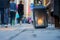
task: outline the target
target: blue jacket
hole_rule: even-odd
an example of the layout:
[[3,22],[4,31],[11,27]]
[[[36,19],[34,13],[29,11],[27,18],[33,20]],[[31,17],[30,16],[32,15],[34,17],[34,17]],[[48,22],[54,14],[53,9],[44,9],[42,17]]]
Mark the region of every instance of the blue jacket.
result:
[[14,3],[10,3],[10,10],[16,10],[16,4]]

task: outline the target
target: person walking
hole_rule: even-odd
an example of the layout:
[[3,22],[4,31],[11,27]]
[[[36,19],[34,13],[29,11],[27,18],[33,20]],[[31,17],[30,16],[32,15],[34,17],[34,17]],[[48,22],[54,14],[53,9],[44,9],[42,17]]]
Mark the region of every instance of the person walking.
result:
[[20,1],[20,3],[18,5],[18,13],[19,15],[18,22],[19,24],[22,19],[24,14],[24,4],[23,6],[22,1]]
[[42,0],[39,0],[39,5],[42,5]]
[[10,24],[13,25],[15,24],[15,20],[16,10],[16,3],[14,3],[14,0],[10,0]]
[[[8,9],[9,9],[9,2],[10,0],[0,0],[0,15],[1,15],[1,25],[8,25],[8,21],[10,21],[8,20]],[[7,20],[6,19],[7,19]],[[6,21],[5,20],[6,20]]]

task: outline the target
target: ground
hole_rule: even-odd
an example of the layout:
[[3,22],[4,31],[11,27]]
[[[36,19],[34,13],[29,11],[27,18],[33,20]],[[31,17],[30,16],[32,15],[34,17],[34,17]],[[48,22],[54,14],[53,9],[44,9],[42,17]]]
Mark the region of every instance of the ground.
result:
[[[50,25],[46,28],[40,29],[42,28],[38,29],[35,29],[32,24],[21,24],[23,25],[18,25],[13,27],[5,28],[0,28],[0,40],[60,40],[60,29],[58,29],[54,28],[54,25],[52,24],[48,24]],[[2,31],[2,29],[3,29],[3,30]]]

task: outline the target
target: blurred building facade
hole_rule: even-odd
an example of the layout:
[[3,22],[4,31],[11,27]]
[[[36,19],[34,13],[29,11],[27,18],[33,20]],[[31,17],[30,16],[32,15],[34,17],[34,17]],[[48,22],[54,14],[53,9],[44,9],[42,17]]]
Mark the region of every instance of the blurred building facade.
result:
[[16,3],[19,4],[19,1],[22,1],[24,5],[24,15],[26,18],[32,15],[31,14],[30,6],[32,2],[33,4],[34,0],[15,0]]
[[[23,1],[24,7],[24,15],[25,17],[29,17],[33,16],[31,11],[32,11],[30,7],[31,5],[31,3],[38,4],[40,0],[22,0]],[[46,6],[48,4],[49,0],[41,0],[43,5]],[[15,0],[16,3],[19,4],[19,1],[22,1],[20,0]]]

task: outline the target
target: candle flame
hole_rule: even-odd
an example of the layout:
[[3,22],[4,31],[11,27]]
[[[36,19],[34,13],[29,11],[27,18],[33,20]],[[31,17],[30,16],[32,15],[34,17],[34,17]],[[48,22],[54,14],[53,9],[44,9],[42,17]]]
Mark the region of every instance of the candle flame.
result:
[[42,25],[43,23],[43,19],[41,18],[39,19],[38,20],[38,25]]

